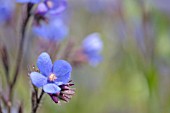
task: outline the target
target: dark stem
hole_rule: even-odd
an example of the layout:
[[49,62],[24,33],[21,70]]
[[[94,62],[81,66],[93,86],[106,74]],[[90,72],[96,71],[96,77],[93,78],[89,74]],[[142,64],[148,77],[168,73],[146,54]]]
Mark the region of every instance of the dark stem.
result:
[[32,98],[31,96],[32,101],[31,105],[32,103],[32,109],[33,109],[37,102],[38,96],[38,90],[33,84]]
[[6,107],[7,106],[7,102],[5,98],[2,93],[1,91],[0,94],[0,99],[3,103]]
[[0,103],[0,113],[4,113],[2,111],[1,100]]
[[[11,103],[12,99],[13,90],[15,85],[17,81],[18,75],[19,77],[19,72],[21,65],[21,63],[23,55],[24,43],[26,41],[24,41],[26,37],[25,36],[26,28],[29,21],[29,19],[31,16],[30,12],[28,11],[30,11],[32,7],[31,7],[28,5],[27,9],[28,8],[26,17],[23,23],[21,33],[21,39],[19,44],[19,48],[16,61],[16,66],[15,66],[16,68],[14,70],[14,75],[13,75],[14,77],[10,84],[9,89],[9,96],[8,100],[9,98],[8,102]],[[10,113],[11,106],[9,103],[8,109],[8,113]]]
[[44,94],[44,93],[43,89],[38,99],[37,100],[36,104],[32,109],[32,113],[36,113],[36,112],[38,108],[42,98]]
[[1,49],[0,47],[0,52],[3,64],[5,72],[5,75],[7,82],[8,85],[10,83],[9,78],[9,60],[8,56],[9,58],[6,46],[3,45]]
[[23,113],[23,104],[21,103],[18,110],[18,113]]
[[38,90],[34,85],[33,88],[34,86],[35,96],[37,100],[38,98]]
[[19,74],[20,66],[23,54],[23,49],[24,49],[23,45],[24,47],[25,33],[26,27],[28,22],[31,15],[29,14],[28,14],[23,24],[22,30],[22,34],[21,37],[22,35],[21,40],[19,46],[18,54],[16,62],[16,67],[15,65],[16,68],[14,74],[14,78],[12,82],[11,83],[10,88],[12,89],[14,86],[17,80]]

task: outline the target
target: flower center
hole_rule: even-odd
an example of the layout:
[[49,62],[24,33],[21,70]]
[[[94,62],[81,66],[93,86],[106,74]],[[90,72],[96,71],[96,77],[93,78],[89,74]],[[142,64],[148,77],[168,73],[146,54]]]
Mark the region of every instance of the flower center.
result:
[[52,1],[50,0],[48,0],[47,3],[48,8],[53,8],[54,5]]
[[51,75],[50,73],[49,80],[49,81],[53,81],[57,79],[56,75],[52,73]]

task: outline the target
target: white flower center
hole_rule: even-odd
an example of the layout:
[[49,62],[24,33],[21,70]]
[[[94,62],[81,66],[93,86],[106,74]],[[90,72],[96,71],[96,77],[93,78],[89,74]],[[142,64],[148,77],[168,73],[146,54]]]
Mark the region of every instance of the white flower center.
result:
[[49,81],[53,81],[57,79],[56,75],[52,73],[51,75],[50,73],[49,80]]

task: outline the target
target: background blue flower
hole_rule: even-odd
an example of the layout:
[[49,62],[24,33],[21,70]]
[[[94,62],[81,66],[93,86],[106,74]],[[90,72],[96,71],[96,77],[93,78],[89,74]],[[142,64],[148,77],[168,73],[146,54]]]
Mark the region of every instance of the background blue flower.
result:
[[42,14],[47,14],[49,17],[49,15],[53,15],[58,14],[62,12],[66,9],[67,4],[66,0],[45,0],[45,1],[39,4],[37,8],[37,13]]
[[15,5],[13,1],[9,0],[3,0],[5,1],[0,0],[0,23],[2,23],[10,19],[11,19],[13,11],[15,7]]
[[38,36],[41,38],[48,40],[56,41],[60,41],[62,40],[68,35],[69,31],[68,27],[66,26],[62,20],[63,19],[58,18],[54,19],[49,20],[49,22],[48,23],[43,21],[41,21],[40,25],[34,25],[33,28],[33,32]]
[[43,90],[47,93],[53,94],[59,92],[61,90],[60,87],[57,86],[68,83],[70,79],[71,75],[72,68],[70,64],[66,61],[62,60],[58,60],[54,62],[54,65],[52,65],[52,62],[48,53],[44,52],[43,53],[42,52],[38,58],[37,62],[37,66],[40,71],[40,73],[38,72],[31,72],[30,77],[33,84],[38,88],[43,87]]
[[16,2],[21,3],[30,3],[28,2],[33,3],[38,3],[42,1],[40,0],[16,0]]
[[101,62],[102,60],[101,52],[103,48],[103,43],[100,37],[100,34],[98,33],[93,33],[89,35],[83,40],[83,50],[84,52],[87,56],[90,64],[94,66],[95,66]]

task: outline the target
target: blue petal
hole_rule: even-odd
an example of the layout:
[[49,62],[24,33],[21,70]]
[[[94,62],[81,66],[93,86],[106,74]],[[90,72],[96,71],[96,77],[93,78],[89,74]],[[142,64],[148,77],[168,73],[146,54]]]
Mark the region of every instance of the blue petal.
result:
[[54,81],[60,83],[61,86],[62,83],[66,83],[70,80],[72,68],[70,64],[66,61],[63,60],[59,60],[55,62],[53,68],[53,73],[55,73],[57,77],[56,81]]
[[12,14],[14,10],[15,6],[15,5],[14,1],[8,0],[0,0],[0,23],[3,23],[9,21],[11,18],[12,20]]
[[42,1],[40,0],[16,0],[16,2],[21,3],[29,3],[27,2],[34,3],[38,3]]
[[83,40],[83,45],[82,43],[83,47],[83,48],[86,54],[87,53],[88,55],[88,53],[92,53],[96,54],[101,52],[103,48],[103,43],[100,37],[100,34],[98,33],[93,33],[89,35]]
[[68,35],[69,31],[68,27],[64,24],[63,20],[58,18],[54,18],[56,19],[52,19],[48,22],[50,23],[41,22],[40,25],[41,26],[33,26],[33,32],[38,36],[41,38],[48,40],[55,41],[61,41]]
[[45,14],[48,10],[47,5],[46,7],[45,3],[39,3],[38,7],[37,5],[36,13],[41,14]]
[[100,54],[96,54],[92,55],[89,54],[88,56],[89,62],[90,65],[95,67],[96,66],[103,60],[102,56]]
[[67,5],[67,1],[65,0],[53,0],[53,7],[50,9],[49,7],[49,14],[58,14],[62,12],[66,9]]
[[50,56],[49,57],[48,53],[44,52],[39,55],[41,56],[39,56],[37,61],[37,65],[41,73],[46,76],[50,75],[52,67],[52,62]]
[[59,92],[61,90],[57,85],[53,83],[50,83],[43,86],[43,88],[44,92],[52,94]]
[[34,85],[39,88],[40,87],[41,87],[47,83],[47,78],[41,74],[37,72],[32,72],[30,75],[31,80]]

